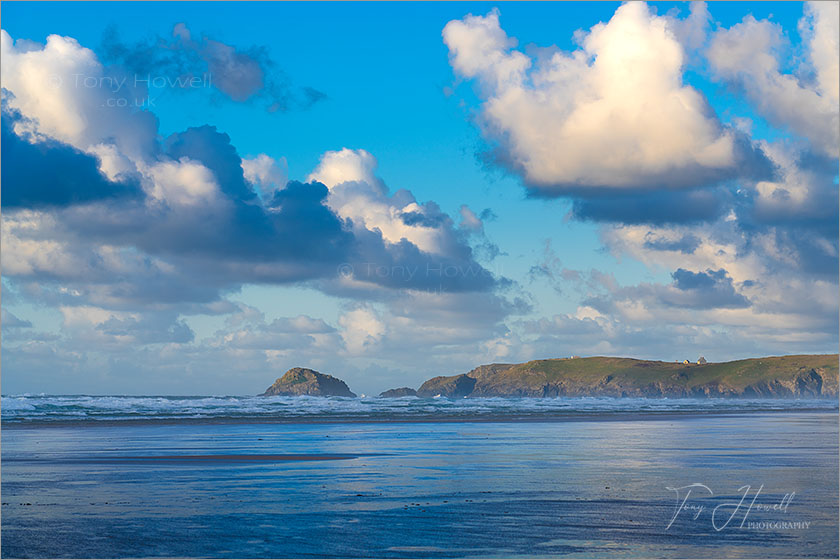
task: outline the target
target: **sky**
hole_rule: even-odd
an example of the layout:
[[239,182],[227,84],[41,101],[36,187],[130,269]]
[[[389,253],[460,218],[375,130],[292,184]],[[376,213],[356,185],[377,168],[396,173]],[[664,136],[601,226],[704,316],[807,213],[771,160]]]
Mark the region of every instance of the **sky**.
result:
[[577,355],[721,361],[767,355],[838,352],[838,60],[838,2],[626,3],[57,3],[7,2],[3,4],[0,80],[2,87],[2,393],[241,395],[261,392],[290,367],[308,367],[342,378],[355,392],[368,394],[468,371],[477,365]]

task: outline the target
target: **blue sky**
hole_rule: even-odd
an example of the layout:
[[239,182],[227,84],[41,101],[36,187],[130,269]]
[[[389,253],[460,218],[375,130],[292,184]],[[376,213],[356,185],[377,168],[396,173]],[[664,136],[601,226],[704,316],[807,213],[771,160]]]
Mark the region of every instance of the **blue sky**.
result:
[[[21,146],[51,146],[31,158],[70,157],[73,171],[40,179],[4,149],[3,341],[6,361],[3,392],[120,393],[255,393],[291,366],[308,366],[345,378],[356,392],[372,393],[487,363],[569,355],[624,355],[671,360],[703,354],[711,360],[801,352],[837,351],[837,138],[812,123],[837,123],[837,91],[826,85],[838,66],[830,10],[794,2],[709,4],[657,3],[625,10],[617,3],[141,3],[4,3],[4,121]],[[69,87],[73,67],[86,74],[166,77],[217,69],[216,87],[151,88],[152,106],[105,111],[94,108],[104,88]],[[482,272],[483,282],[463,275],[436,288],[393,278],[395,267],[428,269],[429,261]],[[84,166],[95,165],[109,185],[134,185],[134,197],[90,192],[69,177]],[[571,127],[590,98],[603,100],[617,118],[587,130]],[[263,153],[285,175],[280,185],[242,170]],[[327,185],[320,203],[315,190],[285,188],[285,179]],[[388,268],[391,278],[361,278],[358,272],[372,263]],[[642,79],[624,95],[618,74],[626,67]],[[552,66],[554,53],[582,55],[577,66]],[[529,61],[523,79],[509,78],[504,65]],[[62,79],[59,89],[24,78],[42,73]],[[663,62],[622,54],[660,48]],[[25,194],[38,179],[53,186],[38,196]],[[213,164],[228,149],[243,163]],[[228,223],[231,203],[250,219]],[[45,46],[49,34],[64,37],[61,49]],[[537,71],[549,67],[561,76],[544,81]],[[644,99],[664,100],[661,116]],[[265,109],[281,97],[287,110]],[[665,109],[677,97],[689,108]],[[350,262],[353,278],[336,271]],[[134,144],[155,147],[129,154]],[[309,236],[310,249],[293,232]]]

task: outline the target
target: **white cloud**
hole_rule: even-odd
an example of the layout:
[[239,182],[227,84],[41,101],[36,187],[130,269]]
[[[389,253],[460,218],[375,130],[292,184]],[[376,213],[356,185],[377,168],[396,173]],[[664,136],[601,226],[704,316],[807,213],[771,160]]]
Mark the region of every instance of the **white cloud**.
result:
[[808,2],[805,6],[805,16],[800,23],[803,33],[808,41],[810,49],[810,57],[816,71],[817,89],[821,94],[834,102],[836,106],[840,97],[840,49],[838,45],[840,34],[840,2],[820,2]]
[[364,149],[353,150],[346,148],[336,151],[328,151],[322,155],[319,164],[313,172],[307,177],[307,181],[318,181],[330,188],[345,182],[363,182],[384,190],[382,183],[375,175],[377,164],[375,157]]
[[425,253],[444,254],[456,244],[449,227],[451,220],[440,212],[436,206],[419,205],[409,191],[401,190],[390,196],[386,186],[375,174],[377,162],[373,155],[364,150],[350,150],[346,148],[339,151],[326,152],[315,170],[308,176],[307,180],[322,182],[330,189],[326,204],[340,216],[351,219],[355,227],[379,231],[387,242],[394,244],[404,239],[412,243]]
[[459,210],[461,218],[460,227],[470,231],[481,231],[483,228],[483,221],[466,205],[462,205]]
[[131,177],[138,172],[137,167],[132,160],[122,155],[113,144],[95,144],[89,148],[89,152],[97,157],[99,161],[99,171],[109,180],[113,182],[118,182]]
[[149,193],[153,198],[177,206],[193,206],[201,204],[209,204],[215,202],[219,195],[219,189],[213,173],[203,165],[187,158],[182,158],[178,161],[161,162],[152,166],[148,169],[149,176],[153,179],[153,184]]
[[695,1],[690,3],[689,13],[688,17],[682,20],[676,17],[668,17],[670,25],[674,31],[675,35],[683,45],[687,55],[692,56],[697,49],[701,48],[706,41],[709,26],[712,18],[705,1]]
[[59,306],[63,318],[62,325],[62,332],[68,336],[68,346],[96,351],[107,350],[119,350],[126,345],[136,345],[192,342],[194,332],[182,321],[178,320],[178,312],[147,310],[140,312],[115,311],[90,305]]
[[16,124],[16,133],[28,132],[48,136],[87,152],[98,145],[114,143],[121,153],[131,158],[146,158],[153,152],[156,139],[156,121],[150,113],[136,110],[136,105],[146,97],[146,88],[127,77],[109,73],[91,50],[83,47],[73,38],[50,34],[43,48],[18,48],[6,31],[0,32],[0,55],[3,61],[0,77],[4,88],[12,94],[5,100],[9,108],[20,112],[26,120]]
[[242,163],[245,179],[257,187],[264,196],[269,196],[274,190],[283,188],[288,180],[288,166],[285,158],[280,158],[278,161],[265,154],[260,154],[253,158],[243,158]]
[[630,188],[675,188],[692,187],[737,174],[740,155],[734,131],[722,127],[701,93],[681,81],[685,55],[669,18],[654,16],[643,2],[620,5],[610,22],[596,25],[578,38],[582,49],[569,53],[553,48],[535,60],[512,48],[517,43],[500,28],[498,11],[448,22],[442,34],[449,49],[452,67],[459,76],[478,79],[485,100],[480,119],[484,134],[499,145],[502,162],[521,173],[528,185],[547,190],[599,187]]
[[294,356],[310,356],[318,352],[335,351],[340,347],[341,341],[335,329],[322,320],[303,315],[295,317],[280,317],[269,323],[265,322],[263,314],[254,308],[243,304],[238,304],[242,312],[232,315],[226,323],[227,329],[217,332],[215,337],[202,342],[209,346],[220,349],[255,350],[265,352],[267,357],[274,360],[282,358],[287,359]]
[[44,49],[24,51],[16,49],[10,36],[4,31],[0,31],[3,61],[2,74],[3,87],[15,95],[8,102],[11,107],[18,110],[26,116],[37,120],[40,128],[43,132],[73,145],[84,144],[84,138],[90,128],[84,116],[94,109],[94,103],[86,96],[71,96],[66,94],[75,86],[75,76],[90,76],[97,80],[103,76],[102,68],[92,51],[82,47],[72,38],[50,35]]
[[114,318],[126,318],[127,314],[123,313],[116,313],[112,311],[92,306],[81,306],[71,307],[65,306],[60,308],[62,314],[65,327],[94,327],[103,323],[109,319]]
[[14,213],[4,212],[2,219],[2,251],[0,259],[4,276],[19,275],[26,276],[41,273],[73,277],[78,276],[80,267],[68,241],[61,241],[46,233],[55,230],[56,220],[48,213],[26,210]]
[[351,354],[360,354],[370,349],[378,343],[386,331],[385,325],[372,307],[360,307],[343,313],[339,318],[340,333],[345,345],[346,350]]
[[810,85],[794,74],[782,72],[778,53],[784,45],[783,29],[778,24],[748,16],[728,29],[720,29],[713,36],[707,55],[713,69],[720,78],[739,85],[758,112],[775,125],[788,127],[797,134],[810,140],[815,147],[831,157],[837,157],[840,122],[840,106],[838,102],[838,60],[840,56],[838,49],[838,6],[836,2],[821,2],[807,5],[805,17],[800,24],[808,46],[808,54],[816,72],[814,83]]

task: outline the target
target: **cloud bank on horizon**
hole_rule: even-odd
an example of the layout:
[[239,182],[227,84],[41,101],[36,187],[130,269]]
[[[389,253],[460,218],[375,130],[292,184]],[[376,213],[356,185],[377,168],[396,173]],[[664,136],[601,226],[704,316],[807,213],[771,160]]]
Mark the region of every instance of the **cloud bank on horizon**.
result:
[[[148,98],[153,84],[125,78],[154,69],[174,79],[173,89],[211,74],[222,103],[246,104],[258,99],[269,112],[316,111],[320,91],[294,86],[262,48],[245,50],[174,25],[171,38],[128,44],[111,29],[97,51],[71,37],[51,34],[42,45],[2,33],[2,208],[3,339],[8,391],[71,391],[192,392],[199,375],[209,392],[257,391],[275,374],[298,364],[320,368],[370,392],[488,363],[577,354],[652,357],[715,349],[722,360],[756,354],[836,351],[838,336],[838,168],[840,117],[838,3],[805,3],[794,50],[782,25],[746,13],[740,23],[722,27],[704,3],[694,3],[684,18],[673,10],[662,16],[644,3],[622,4],[606,22],[586,22],[574,36],[575,50],[520,44],[503,27],[504,9],[450,20],[441,31],[458,97],[469,109],[482,139],[483,163],[516,178],[528,204],[569,203],[568,221],[593,225],[601,246],[615,258],[615,270],[566,268],[562,251],[543,239],[531,240],[543,257],[523,272],[505,272],[506,236],[489,234],[489,225],[507,210],[463,203],[452,212],[380,177],[377,157],[362,146],[325,151],[308,174],[290,177],[290,162],[267,145],[256,155],[243,154],[213,122],[166,134],[154,109],[113,100]],[[317,309],[294,316],[279,316],[236,295],[247,286],[276,287],[286,297],[308,294],[334,303],[336,316]],[[626,260],[640,263],[652,273],[634,283],[619,282],[615,274]],[[536,286],[542,285],[572,301],[572,309],[546,307]],[[212,317],[217,330],[197,336],[195,320]],[[61,318],[51,327],[35,318],[41,308]],[[185,102],[202,91],[182,91]]]

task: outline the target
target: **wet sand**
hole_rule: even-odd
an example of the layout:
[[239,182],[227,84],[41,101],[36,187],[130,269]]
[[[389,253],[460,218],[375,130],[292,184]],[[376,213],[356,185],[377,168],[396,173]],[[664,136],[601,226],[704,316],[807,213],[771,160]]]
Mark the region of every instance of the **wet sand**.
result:
[[48,462],[58,464],[106,464],[110,463],[119,464],[135,463],[162,464],[187,463],[192,464],[211,463],[243,463],[305,461],[325,461],[357,459],[360,455],[342,454],[262,454],[258,455],[248,454],[187,455],[181,454],[174,454],[172,455],[113,456],[92,456],[84,458],[41,458],[37,459],[15,458],[3,459],[4,463],[29,462]]
[[[560,422],[312,423],[138,424],[110,426],[43,426],[4,430],[2,446],[2,557],[351,557],[403,558],[420,557],[619,557],[746,558],[836,557],[838,548],[838,433],[836,413],[775,413],[719,416],[698,415],[602,421],[595,419]],[[713,509],[737,503],[746,484],[761,510],[739,511],[733,523],[718,531],[710,516]],[[677,512],[678,499],[673,489],[700,483],[714,493],[694,496],[691,504],[705,508],[698,517]],[[788,498],[786,511],[772,508]]]

